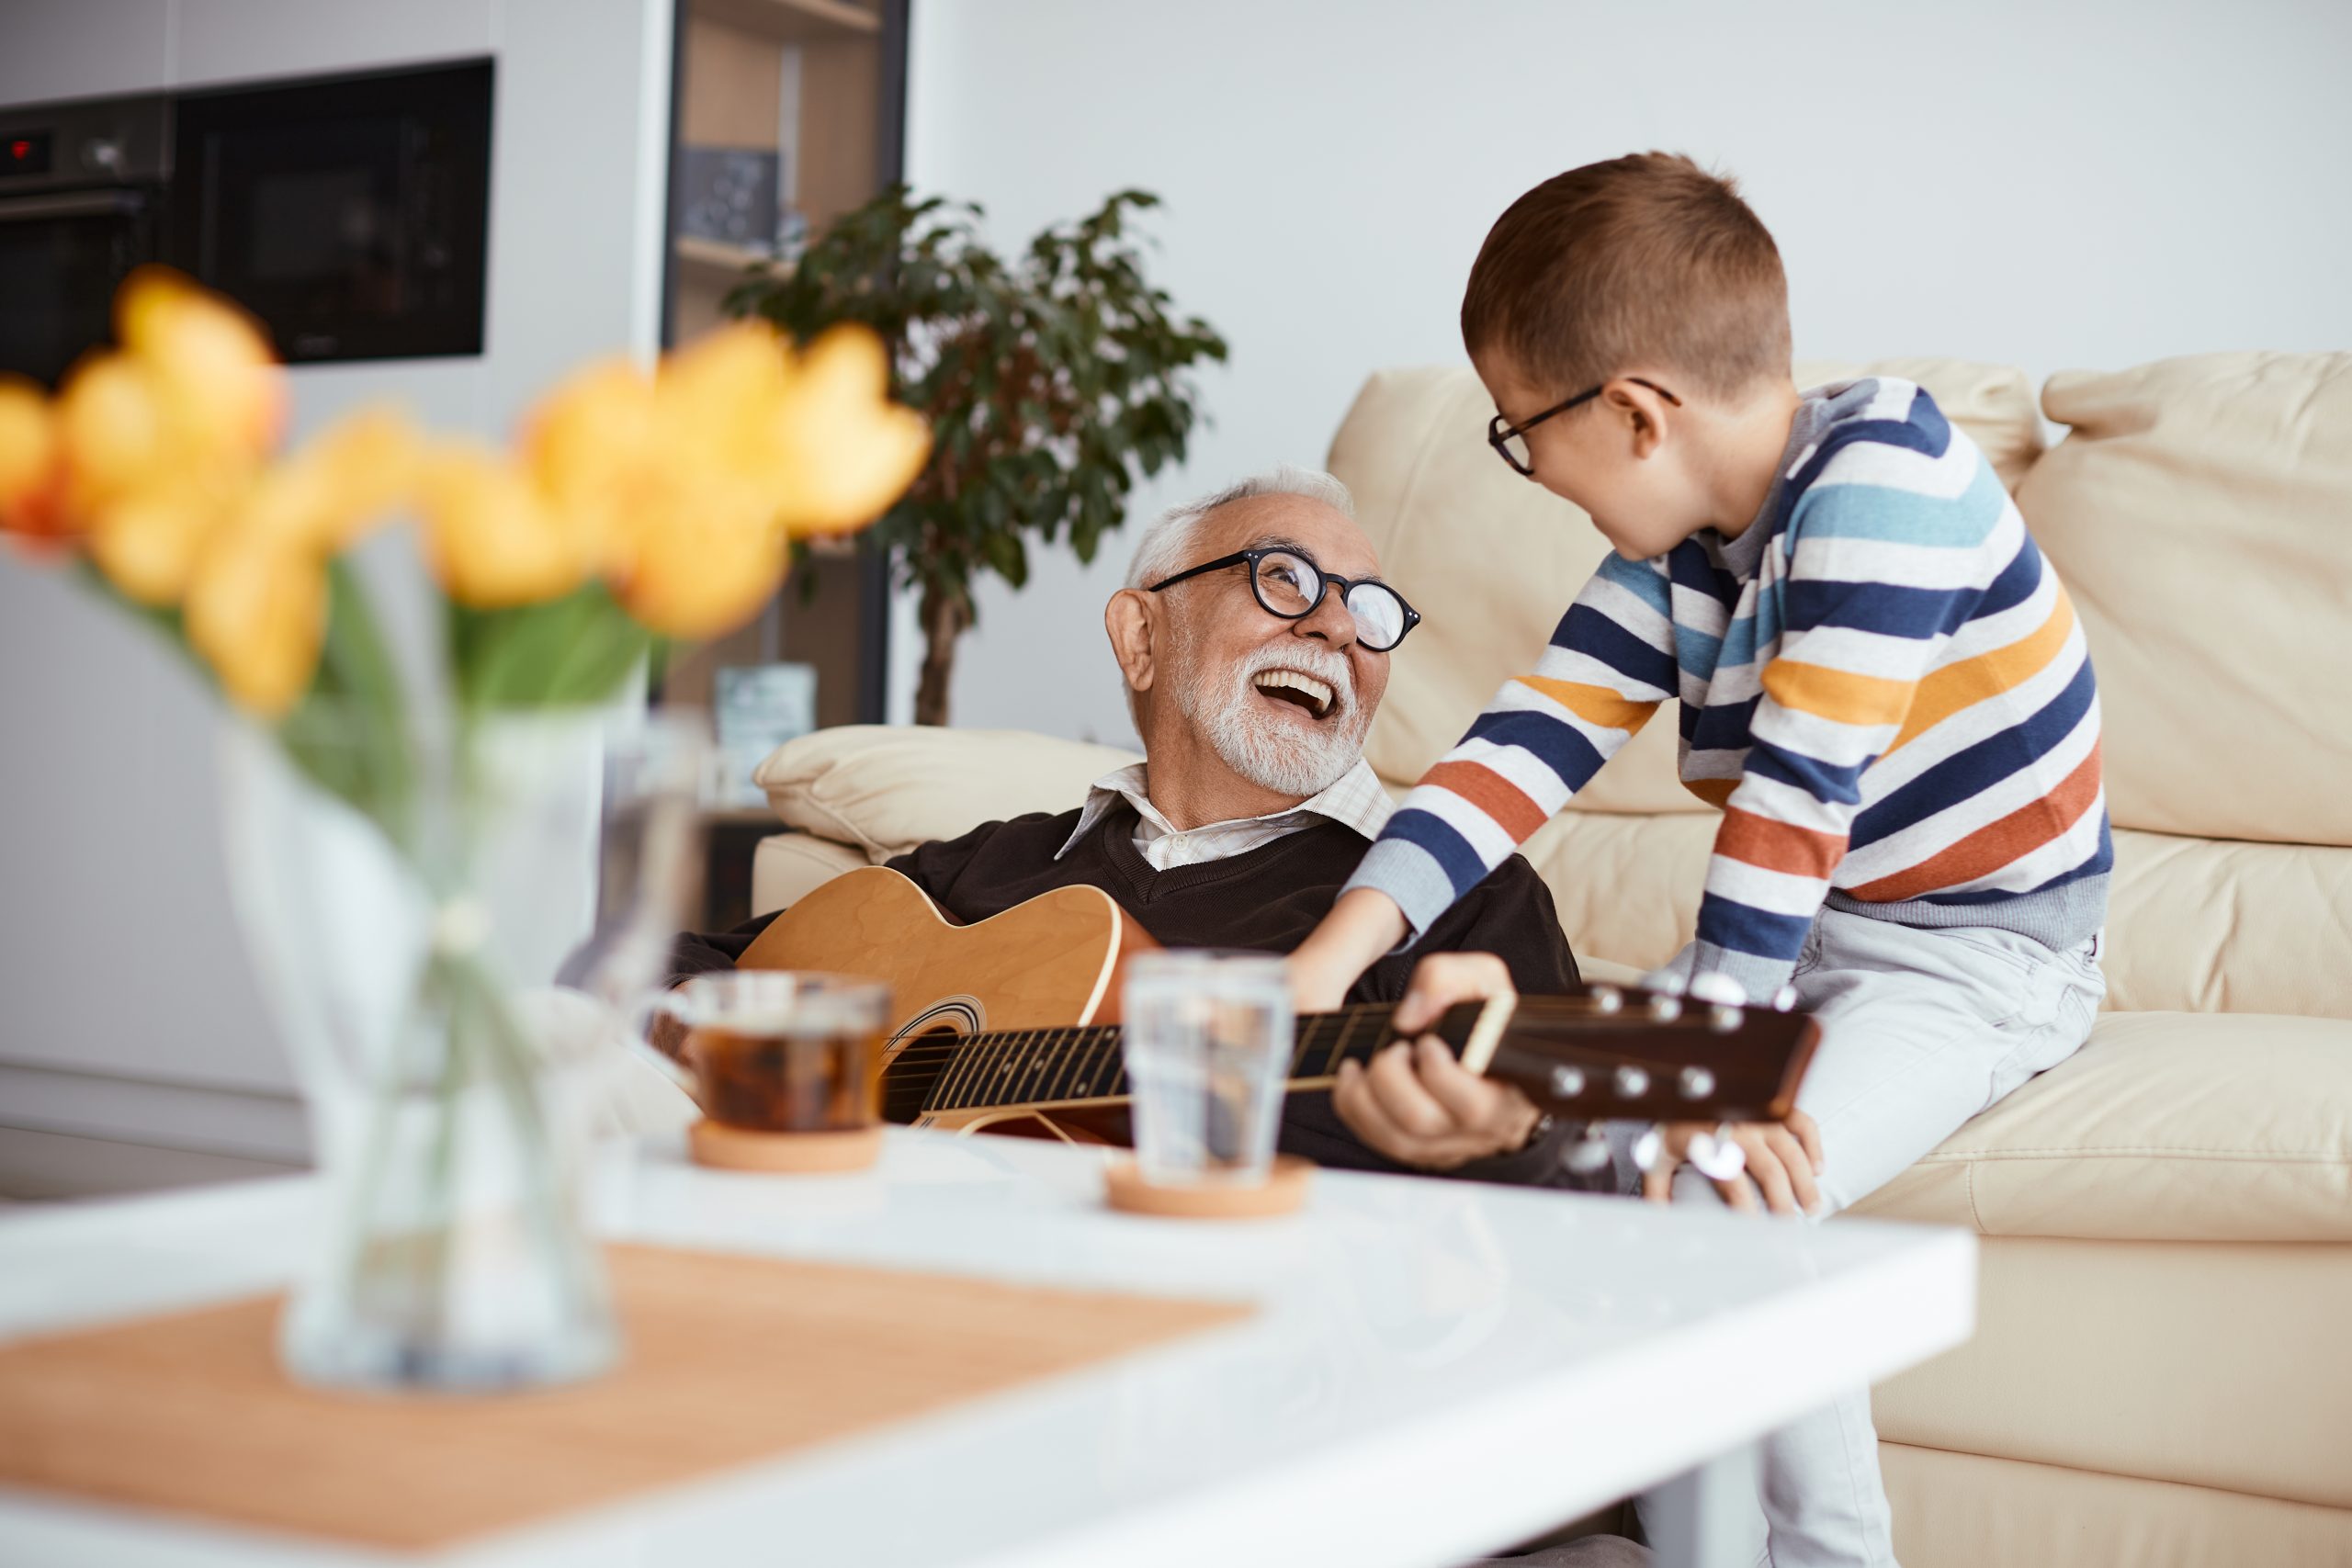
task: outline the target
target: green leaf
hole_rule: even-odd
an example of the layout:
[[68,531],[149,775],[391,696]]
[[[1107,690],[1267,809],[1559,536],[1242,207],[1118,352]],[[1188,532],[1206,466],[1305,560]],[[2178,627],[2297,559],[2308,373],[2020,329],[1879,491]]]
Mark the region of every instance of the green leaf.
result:
[[278,739],[290,758],[314,781],[374,820],[398,846],[409,844],[417,784],[414,744],[401,675],[355,569],[345,559],[328,563],[330,607],[321,658],[309,692],[277,727]]
[[594,705],[612,699],[650,647],[650,635],[635,623],[601,584],[592,583],[562,597],[535,604],[485,611],[451,605],[450,654],[460,701],[474,709]]

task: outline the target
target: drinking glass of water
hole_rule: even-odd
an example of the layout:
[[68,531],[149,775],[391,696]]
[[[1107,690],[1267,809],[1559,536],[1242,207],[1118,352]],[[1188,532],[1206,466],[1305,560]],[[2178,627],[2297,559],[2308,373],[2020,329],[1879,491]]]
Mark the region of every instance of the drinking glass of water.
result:
[[1172,950],[1137,955],[1128,966],[1124,999],[1124,1053],[1132,1100],[1138,1172],[1146,1182],[1162,1187],[1262,1184],[1271,1167],[1293,1044],[1293,1009],[1284,960],[1275,955]]

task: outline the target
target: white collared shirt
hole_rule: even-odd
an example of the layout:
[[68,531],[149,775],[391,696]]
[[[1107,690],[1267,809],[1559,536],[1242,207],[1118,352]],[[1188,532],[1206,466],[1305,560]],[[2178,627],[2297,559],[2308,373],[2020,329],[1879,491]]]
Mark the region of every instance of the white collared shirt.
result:
[[1311,826],[1318,818],[1338,822],[1370,840],[1375,839],[1394,808],[1389,795],[1368,762],[1362,759],[1329,788],[1283,812],[1178,829],[1152,805],[1147,794],[1147,765],[1137,762],[1095,780],[1074,832],[1057,853],[1057,860],[1076,846],[1122,797],[1135,807],[1137,818],[1134,837],[1136,849],[1155,870],[1163,871],[1235,857]]

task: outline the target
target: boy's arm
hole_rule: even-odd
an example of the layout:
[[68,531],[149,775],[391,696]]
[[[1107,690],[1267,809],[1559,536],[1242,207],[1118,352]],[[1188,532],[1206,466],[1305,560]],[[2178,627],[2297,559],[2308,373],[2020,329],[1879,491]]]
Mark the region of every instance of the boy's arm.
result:
[[1434,765],[1399,807],[1351,879],[1331,912],[1294,957],[1295,990],[1302,1006],[1332,1006],[1363,970],[1404,941],[1417,937],[1565,805],[1678,688],[1668,582],[1662,561],[1628,562],[1611,555],[1589,581],[1559,625],[1532,673],[1508,682],[1457,745]]
[[1761,671],[1745,769],[1728,797],[1710,861],[1698,918],[1692,972],[1725,974],[1753,998],[1768,998],[1786,983],[1846,849],[1860,803],[1861,773],[1904,740],[1918,684],[1952,631],[1963,623],[1993,577],[1994,546],[2017,536],[2001,528],[2007,494],[1968,492],[1930,529],[1907,524],[1904,510],[1916,497],[1867,482],[1841,482],[1841,463],[1835,461],[1795,506],[1786,533],[1787,571],[1781,592],[1781,634],[1777,654]]

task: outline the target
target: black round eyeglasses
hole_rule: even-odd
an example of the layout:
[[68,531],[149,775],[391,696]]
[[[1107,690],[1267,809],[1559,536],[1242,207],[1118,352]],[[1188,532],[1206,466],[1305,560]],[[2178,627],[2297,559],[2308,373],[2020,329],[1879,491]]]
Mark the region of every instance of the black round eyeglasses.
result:
[[1268,613],[1287,620],[1302,619],[1315,611],[1329,589],[1337,587],[1356,625],[1357,638],[1370,652],[1392,650],[1422,618],[1393,588],[1376,580],[1346,578],[1325,571],[1301,551],[1280,546],[1240,550],[1148,584],[1147,591],[1155,592],[1200,575],[1246,563],[1254,597]]

